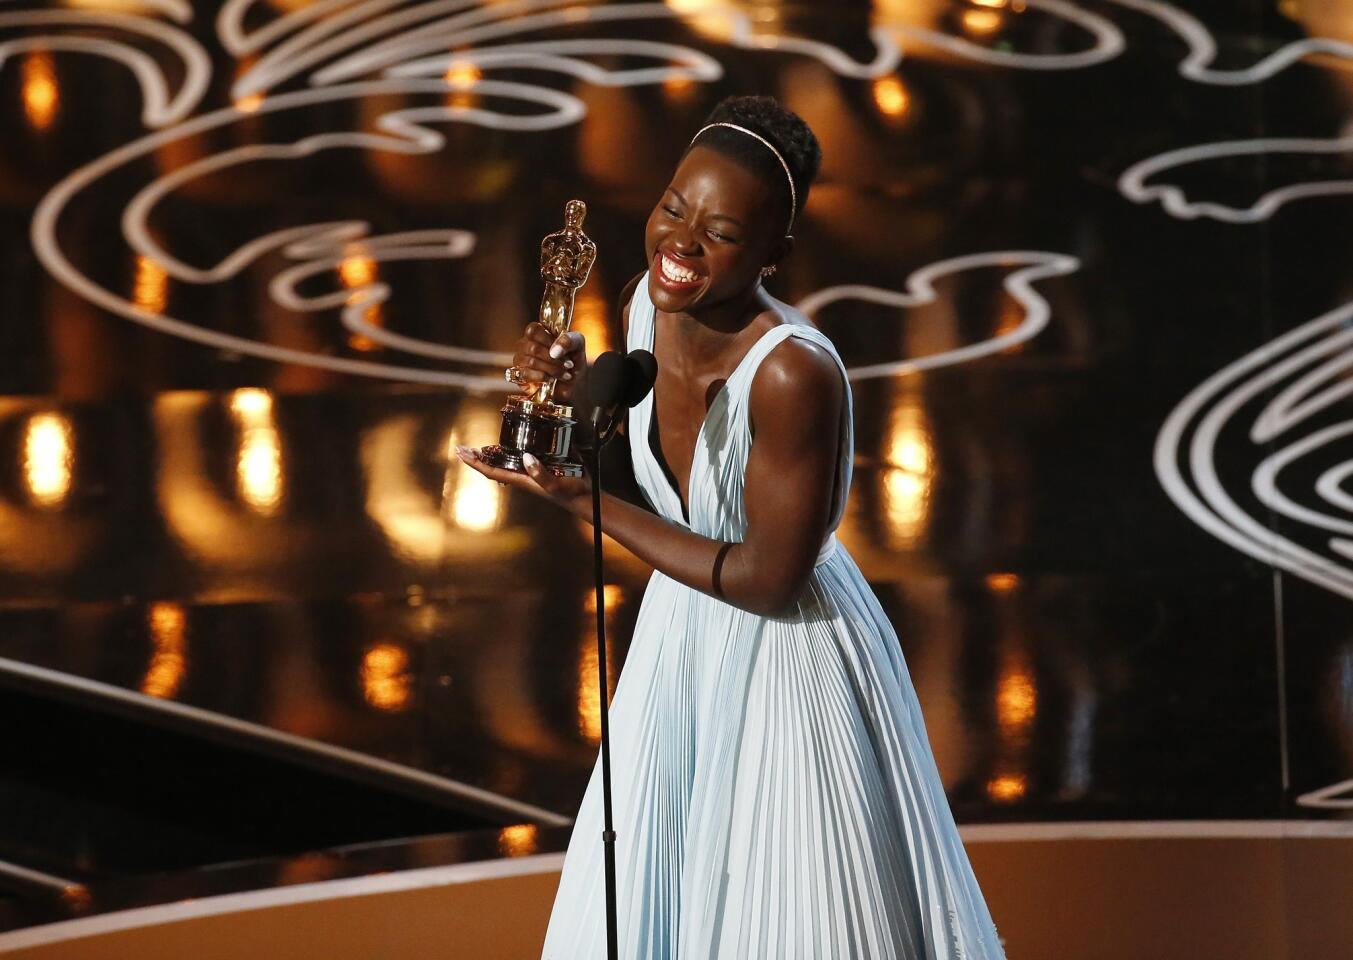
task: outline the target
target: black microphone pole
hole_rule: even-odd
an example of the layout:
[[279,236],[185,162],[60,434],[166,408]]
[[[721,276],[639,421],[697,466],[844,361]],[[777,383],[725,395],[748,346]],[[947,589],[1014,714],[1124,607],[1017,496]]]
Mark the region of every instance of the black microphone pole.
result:
[[587,408],[590,412],[591,435],[586,445],[591,476],[594,570],[599,696],[601,723],[601,747],[604,823],[603,838],[605,870],[608,960],[618,960],[618,932],[615,851],[610,765],[609,707],[609,686],[607,677],[605,592],[601,514],[601,451],[604,441],[600,427],[610,411],[620,403],[627,368],[622,355],[608,350],[589,365],[586,383]]
[[648,351],[636,350],[625,356],[609,351],[599,356],[589,369],[588,378],[591,436],[589,444],[591,481],[598,676],[601,711],[601,746],[604,824],[602,836],[604,846],[608,960],[618,960],[618,932],[615,849],[610,770],[609,687],[607,678],[605,589],[601,505],[601,449],[619,423],[611,422],[604,431],[600,426],[614,411],[634,406],[651,390],[656,377],[656,361]]
[[601,711],[601,741],[603,789],[604,827],[602,836],[604,847],[607,914],[607,960],[618,960],[618,941],[615,848],[616,835],[613,827],[611,789],[609,737],[609,693],[607,669],[605,623],[606,617],[604,584],[603,539],[601,520],[601,444],[596,434],[596,417],[593,421],[594,439],[591,445],[592,499],[592,519],[594,531],[594,586],[595,594],[598,670]]

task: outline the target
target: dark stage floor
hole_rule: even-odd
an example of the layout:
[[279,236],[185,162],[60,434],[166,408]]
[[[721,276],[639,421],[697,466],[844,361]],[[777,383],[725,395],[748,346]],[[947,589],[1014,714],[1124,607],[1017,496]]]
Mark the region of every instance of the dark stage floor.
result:
[[[451,445],[495,440],[505,354],[539,302],[538,248],[570,197],[584,198],[600,255],[576,313],[594,354],[609,344],[619,290],[644,265],[642,226],[684,145],[715,101],[732,92],[772,93],[810,121],[826,155],[789,260],[767,287],[813,314],[852,368],[858,448],[850,509],[840,532],[895,623],[959,822],[1346,819],[1353,815],[1353,267],[1353,3],[1010,0],[588,5],[532,0],[497,3],[87,1],[0,7],[0,678],[10,757],[0,773],[0,853],[13,926],[51,915],[63,881],[107,891],[106,904],[164,897],[150,875],[426,834],[474,834],[430,857],[496,848],[508,855],[563,848],[601,733],[587,528],[539,500],[509,494],[447,456]],[[608,594],[615,680],[649,571],[612,544]],[[246,786],[225,802],[221,778]]]

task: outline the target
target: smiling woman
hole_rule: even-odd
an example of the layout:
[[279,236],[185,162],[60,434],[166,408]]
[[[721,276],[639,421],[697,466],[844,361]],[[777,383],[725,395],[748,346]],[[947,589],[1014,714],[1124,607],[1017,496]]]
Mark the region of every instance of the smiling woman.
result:
[[[807,124],[769,97],[737,97],[722,102],[692,140],[648,220],[644,240],[650,269],[628,285],[622,314],[628,349],[650,349],[660,361],[655,389],[631,411],[625,429],[637,498],[603,495],[605,532],[654,567],[610,711],[620,955],[658,960],[805,960],[830,957],[845,960],[998,960],[1005,955],[950,812],[897,636],[855,562],[836,538],[853,472],[853,410],[845,368],[830,340],[796,309],[768,294],[760,284],[793,250],[793,231],[821,158]],[[600,763],[589,781],[567,853],[543,950],[545,960],[603,956],[606,946]],[[518,343],[514,362],[532,382],[571,373],[566,389],[586,380],[585,351],[577,332],[554,338],[533,323]],[[590,480],[557,477],[530,463],[526,475],[497,470],[463,447],[459,454],[475,469],[590,517]]]

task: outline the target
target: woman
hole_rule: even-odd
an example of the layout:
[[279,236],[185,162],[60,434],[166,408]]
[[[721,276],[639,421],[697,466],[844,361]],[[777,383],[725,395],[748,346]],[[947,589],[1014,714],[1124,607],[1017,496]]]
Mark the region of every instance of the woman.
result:
[[[645,227],[647,270],[622,295],[622,324],[628,349],[652,349],[660,371],[653,392],[630,412],[626,430],[638,498],[603,494],[604,531],[654,568],[610,711],[620,956],[645,960],[917,960],[1002,958],[1003,952],[948,807],[897,637],[851,556],[835,540],[852,474],[852,402],[844,367],[832,344],[802,313],[767,294],[760,284],[791,252],[794,226],[821,158],[807,124],[769,97],[725,99],[696,134]],[[544,945],[543,960],[602,958],[606,952],[600,769],[596,764],[575,823]],[[571,331],[554,340],[534,323],[518,342],[514,362],[529,383],[556,376],[567,389],[585,378],[584,343]],[[526,475],[493,469],[465,447],[457,452],[468,465],[590,519],[590,481],[555,477],[532,461]]]

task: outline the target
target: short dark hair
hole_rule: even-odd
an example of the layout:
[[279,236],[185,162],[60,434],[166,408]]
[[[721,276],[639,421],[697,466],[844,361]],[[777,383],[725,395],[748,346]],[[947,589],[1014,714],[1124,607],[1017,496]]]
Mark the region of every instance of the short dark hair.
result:
[[[796,199],[794,214],[796,219],[805,205],[811,183],[817,175],[821,162],[821,150],[817,139],[808,125],[799,115],[783,106],[773,97],[757,95],[738,95],[724,98],[715,106],[702,125],[725,122],[735,124],[755,132],[770,142],[785,160],[793,180]],[[787,206],[790,192],[784,178],[784,169],[763,144],[741,132],[724,127],[714,127],[701,135],[687,147],[683,155],[696,145],[712,148],[780,185]]]

